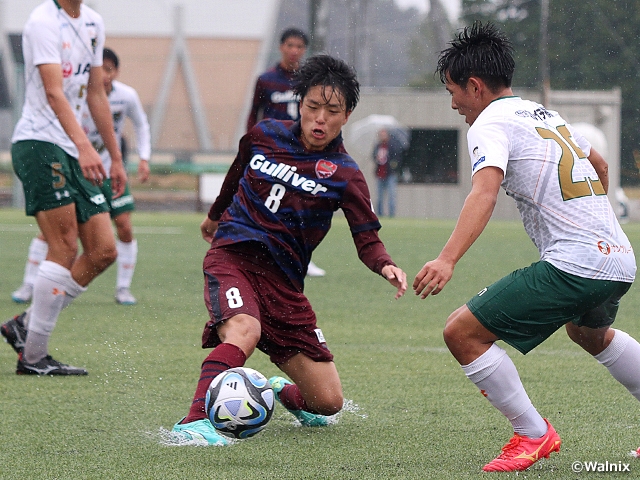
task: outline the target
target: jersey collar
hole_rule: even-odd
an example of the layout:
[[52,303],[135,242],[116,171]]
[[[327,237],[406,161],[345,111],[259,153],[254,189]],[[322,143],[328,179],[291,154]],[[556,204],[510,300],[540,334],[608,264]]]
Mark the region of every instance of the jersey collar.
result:
[[520,98],[516,95],[510,95],[508,96],[502,96],[495,99],[490,102],[490,104],[503,99],[516,98]]

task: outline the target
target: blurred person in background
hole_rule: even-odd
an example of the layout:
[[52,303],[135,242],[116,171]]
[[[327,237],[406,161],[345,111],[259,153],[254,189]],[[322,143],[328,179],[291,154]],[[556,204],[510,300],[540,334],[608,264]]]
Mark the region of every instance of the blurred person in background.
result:
[[402,145],[391,135],[387,129],[384,128],[378,131],[378,141],[374,148],[372,157],[375,165],[375,174],[377,181],[377,213],[380,217],[385,215],[384,203],[388,203],[388,217],[395,217],[397,185],[398,181],[398,174],[401,172],[403,151]]
[[[281,33],[280,42],[281,59],[275,66],[260,75],[256,83],[251,109],[247,121],[247,131],[251,130],[256,123],[264,119],[291,120],[297,120],[299,116],[299,98],[293,91],[294,76],[306,51],[309,41],[307,36],[302,30],[292,27],[286,29]],[[323,277],[327,272],[310,261],[307,273],[309,277]]]

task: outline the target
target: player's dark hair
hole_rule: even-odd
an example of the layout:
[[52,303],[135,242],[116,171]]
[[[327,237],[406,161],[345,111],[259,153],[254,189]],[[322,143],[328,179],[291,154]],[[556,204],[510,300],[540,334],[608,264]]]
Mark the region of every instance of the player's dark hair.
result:
[[347,111],[352,111],[356,106],[359,100],[360,87],[355,70],[343,61],[325,54],[321,54],[310,57],[301,67],[296,74],[293,90],[300,98],[301,103],[310,88],[317,86],[327,87],[331,87],[341,93],[345,101],[345,107]]
[[515,67],[512,44],[504,34],[490,22],[483,25],[481,21],[476,21],[470,26],[465,27],[450,43],[451,46],[440,53],[436,70],[442,83],[446,83],[447,73],[452,82],[464,88],[472,75],[482,79],[491,91],[495,92],[501,88],[510,87]]
[[280,40],[280,44],[284,44],[288,38],[293,37],[300,38],[304,43],[305,47],[308,46],[309,41],[307,35],[303,31],[295,27],[291,27],[284,30],[281,35]]
[[120,68],[119,67],[119,59],[115,52],[112,50],[108,48],[104,48],[103,51],[103,60],[106,59],[112,61],[116,69]]

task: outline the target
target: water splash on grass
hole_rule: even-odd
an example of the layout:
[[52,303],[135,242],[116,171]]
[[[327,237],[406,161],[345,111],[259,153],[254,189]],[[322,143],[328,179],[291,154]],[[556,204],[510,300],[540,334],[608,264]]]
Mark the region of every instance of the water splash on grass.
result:
[[[187,446],[205,447],[210,446],[206,440],[200,439],[190,439],[178,432],[171,431],[161,426],[156,432],[147,432],[147,435],[155,441],[164,446],[176,447]],[[229,444],[233,444],[237,441],[229,438]]]

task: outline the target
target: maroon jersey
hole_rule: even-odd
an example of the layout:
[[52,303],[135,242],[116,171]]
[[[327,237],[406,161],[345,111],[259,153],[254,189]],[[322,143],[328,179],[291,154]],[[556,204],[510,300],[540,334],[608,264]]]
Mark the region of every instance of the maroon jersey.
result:
[[295,72],[286,70],[279,63],[261,75],[257,80],[251,109],[247,121],[247,132],[261,119],[293,120],[297,120],[299,115],[299,98],[293,91],[293,86],[295,82]]
[[313,251],[328,233],[334,211],[342,209],[349,225],[360,259],[373,271],[380,274],[383,267],[393,263],[377,233],[381,226],[372,208],[369,191],[364,177],[357,164],[345,151],[340,135],[321,152],[308,152],[299,140],[301,124],[288,121],[265,120],[257,125],[241,139],[238,153],[226,177],[220,194],[209,211],[209,219],[220,222],[212,243],[212,249],[255,240],[267,246],[272,257],[296,289],[303,291],[304,277]]

